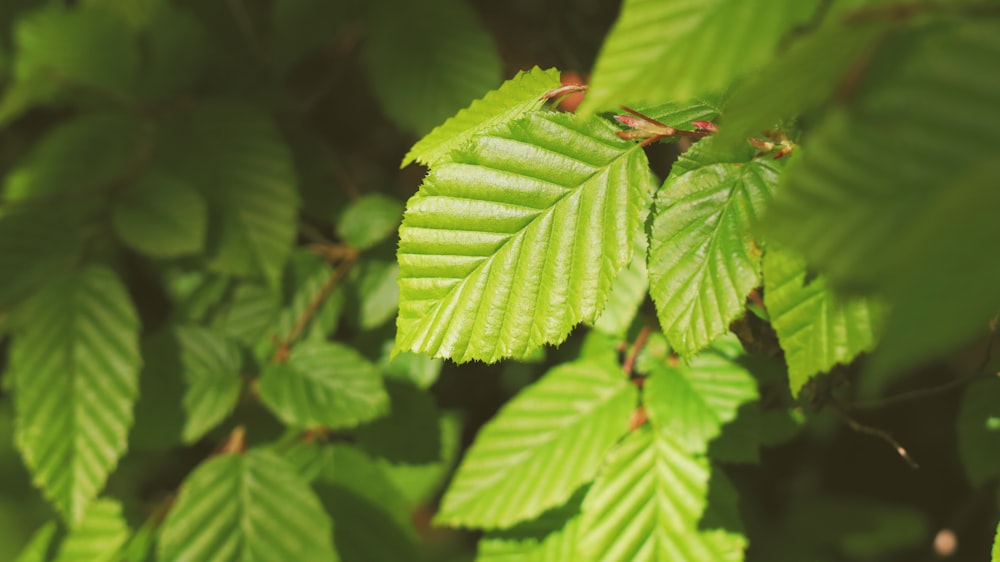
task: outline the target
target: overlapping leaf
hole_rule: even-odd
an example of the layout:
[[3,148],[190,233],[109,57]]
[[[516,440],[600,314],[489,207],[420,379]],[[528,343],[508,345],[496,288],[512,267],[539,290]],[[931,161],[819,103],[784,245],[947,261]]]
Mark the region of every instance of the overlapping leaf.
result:
[[528,71],[519,72],[514,78],[505,82],[497,89],[474,101],[468,106],[426,135],[412,147],[403,160],[403,167],[414,161],[427,165],[438,162],[450,152],[460,147],[476,135],[501,126],[532,110],[538,109],[544,102],[543,94],[560,86],[559,72],[554,69],[543,70],[536,67]]
[[632,259],[628,267],[621,271],[612,288],[606,307],[594,325],[594,328],[608,334],[621,336],[626,332],[637,313],[648,292],[648,277],[646,269],[646,257],[647,243],[643,232],[637,241]]
[[734,338],[726,338],[691,359],[690,363],[674,366],[663,363],[653,370],[646,382],[643,400],[650,418],[658,429],[667,433],[678,447],[689,453],[705,453],[710,441],[719,435],[724,424],[734,419],[740,406],[758,398],[757,384],[752,374],[737,361],[743,354],[741,344]]
[[119,562],[119,550],[124,546],[130,535],[130,531],[122,513],[122,506],[116,501],[108,499],[101,499],[90,504],[83,518],[77,527],[72,530],[60,545],[55,562]]
[[112,220],[116,233],[123,243],[139,251],[155,257],[173,257],[200,252],[204,245],[207,222],[207,213],[205,201],[202,195],[189,185],[167,175],[150,174],[144,177],[121,193],[112,210]]
[[81,250],[83,241],[78,232],[80,218],[73,210],[44,208],[39,210],[30,209],[3,213],[0,217],[0,271],[4,272],[0,277],[0,308],[5,308],[17,299],[36,289],[55,274],[69,268]]
[[770,200],[781,173],[781,164],[769,158],[752,159],[749,150],[721,151],[710,140],[700,142],[676,163],[658,195],[656,215],[652,228],[648,268],[651,295],[656,304],[661,325],[672,347],[682,355],[688,356],[703,348],[725,332],[731,322],[742,314],[746,296],[760,281],[760,250],[750,230]]
[[424,134],[474,98],[497,86],[501,79],[501,63],[494,41],[477,17],[471,6],[460,0],[427,0],[417,3],[406,0],[376,0],[371,7],[368,34],[365,44],[365,57],[375,92],[385,112],[402,127],[416,134]]
[[133,406],[137,396],[140,365],[138,318],[124,286],[113,272],[98,265],[55,279],[16,310],[18,332],[14,340],[11,356],[17,417],[16,440],[35,483],[68,521],[75,524],[83,517],[86,507],[97,495],[126,446],[127,434],[133,420]]
[[358,249],[366,249],[379,243],[395,233],[403,211],[403,205],[396,199],[380,194],[372,194],[364,197],[350,204],[345,210],[336,225],[338,236],[351,246]]
[[478,543],[476,562],[546,562],[581,559],[577,548],[581,539],[580,530],[580,505],[587,489],[583,487],[566,505],[547,511],[536,519],[522,523],[508,530],[488,533]]
[[645,426],[632,433],[614,452],[584,502],[580,533],[580,550],[590,559],[605,562],[652,562],[681,560],[723,562],[742,561],[747,540],[735,528],[735,490],[718,476],[712,479],[712,502],[708,500],[710,473],[708,463],[704,458],[688,456],[668,433]]
[[804,261],[793,253],[772,245],[764,257],[764,300],[772,325],[776,332],[787,362],[789,382],[792,393],[796,395],[811,376],[828,371],[837,363],[848,363],[861,352],[871,350],[875,344],[881,316],[881,306],[872,299],[839,297],[833,294],[824,277],[809,275]]
[[175,331],[179,345],[184,378],[187,384],[183,400],[186,417],[183,430],[182,439],[188,443],[196,441],[226,418],[236,407],[242,385],[240,374],[242,363],[241,351],[238,345],[214,331],[195,326],[181,326]]
[[400,310],[397,322],[397,350],[422,352],[463,362],[474,359],[492,362],[504,357],[519,356],[544,344],[561,342],[577,322],[597,320],[616,276],[631,258],[635,237],[641,227],[648,193],[646,157],[633,143],[618,140],[613,126],[598,118],[585,119],[571,114],[531,113],[502,130],[474,137],[467,148],[433,169],[418,192],[409,202],[400,231]]
[[318,562],[331,562],[339,560],[332,546],[332,524],[310,487],[298,477],[293,466],[268,451],[255,450],[244,454],[229,454],[212,458],[199,467],[185,480],[177,499],[163,523],[158,549],[159,560],[166,562],[200,561],[227,562],[253,562],[263,560],[306,560]]
[[53,539],[58,528],[54,521],[50,521],[36,531],[32,536],[16,558],[15,562],[46,562],[48,558],[47,554],[49,550]]
[[310,427],[321,425],[330,428],[352,427],[385,414],[388,404],[388,397],[377,368],[355,351],[338,343],[304,342],[293,349],[286,363],[268,365],[259,381],[260,400],[286,424],[297,427]]
[[711,0],[675,0],[667,2],[656,0],[627,0],[618,19],[605,42],[596,62],[591,88],[580,110],[585,113],[625,103],[660,100],[681,100],[724,89],[735,79],[768,61],[787,32],[797,24],[807,19],[818,4],[818,0]]
[[628,429],[629,414],[635,407],[637,392],[615,364],[610,362],[582,361],[557,367],[506,405],[496,417],[483,428],[464,459],[444,498],[437,520],[444,524],[490,528],[504,528],[536,516],[548,509],[565,503],[576,489],[594,477],[605,454]]

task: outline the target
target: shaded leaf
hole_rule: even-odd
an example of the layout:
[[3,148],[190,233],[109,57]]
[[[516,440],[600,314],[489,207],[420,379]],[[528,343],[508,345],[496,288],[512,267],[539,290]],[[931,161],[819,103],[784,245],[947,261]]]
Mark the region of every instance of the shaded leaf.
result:
[[488,533],[478,542],[476,562],[547,562],[566,560],[579,560],[580,556],[577,548],[581,539],[580,530],[580,505],[585,489],[577,493],[566,505],[546,512],[537,519],[523,523],[508,530]]
[[403,204],[396,199],[379,194],[372,194],[364,197],[350,204],[344,211],[337,223],[337,235],[352,247],[363,250],[375,245],[395,234],[403,213]]
[[119,194],[112,209],[112,223],[119,238],[125,244],[140,252],[156,257],[173,257],[200,252],[203,248],[207,223],[207,214],[205,201],[201,194],[187,184],[167,175],[151,174],[144,177]]
[[70,210],[44,208],[0,213],[0,271],[4,272],[0,277],[0,308],[5,309],[14,301],[28,294],[62,271],[67,270],[74,262],[82,249],[83,240],[78,231],[81,218]]
[[594,322],[604,306],[616,275],[631,259],[635,237],[642,226],[649,177],[644,153],[634,144],[617,138],[614,127],[600,119],[583,119],[571,114],[530,113],[503,130],[477,136],[466,149],[452,155],[453,161],[434,168],[409,203],[400,232],[400,310],[397,322],[397,350],[421,352],[462,362],[474,359],[493,362],[504,357],[518,357],[543,344],[561,342],[577,322]]
[[162,99],[179,95],[195,85],[205,66],[208,48],[208,35],[202,23],[193,15],[175,3],[156,1],[144,37],[147,47],[144,53],[145,62],[139,88],[144,97],[150,99]]
[[358,446],[369,453],[394,463],[419,464],[440,461],[442,445],[439,427],[440,415],[433,397],[427,392],[406,383],[387,381],[386,387],[390,400],[389,414],[357,429],[356,433]]
[[14,562],[46,562],[48,558],[47,554],[51,547],[53,539],[58,528],[54,521],[50,521],[37,530],[32,536],[29,541],[20,552]]
[[187,385],[183,400],[186,416],[182,437],[184,443],[193,443],[231,414],[236,407],[242,386],[241,372],[242,358],[240,347],[216,332],[197,326],[180,326],[175,331],[180,347],[180,356],[183,375]]
[[1000,381],[993,378],[972,383],[966,390],[962,400],[956,422],[957,426],[958,450],[966,475],[973,486],[982,487],[990,480],[1000,475]]

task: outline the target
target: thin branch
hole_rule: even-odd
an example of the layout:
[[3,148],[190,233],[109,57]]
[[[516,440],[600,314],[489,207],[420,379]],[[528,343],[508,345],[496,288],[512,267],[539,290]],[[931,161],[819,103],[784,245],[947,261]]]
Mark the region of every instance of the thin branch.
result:
[[841,407],[834,405],[833,409],[854,431],[872,436],[882,440],[891,446],[900,457],[913,469],[919,469],[919,466],[904,447],[887,431],[862,424],[853,418]]
[[628,355],[623,363],[623,371],[628,376],[632,375],[636,360],[639,353],[646,343],[647,342],[653,327],[648,324],[642,328],[632,346]]

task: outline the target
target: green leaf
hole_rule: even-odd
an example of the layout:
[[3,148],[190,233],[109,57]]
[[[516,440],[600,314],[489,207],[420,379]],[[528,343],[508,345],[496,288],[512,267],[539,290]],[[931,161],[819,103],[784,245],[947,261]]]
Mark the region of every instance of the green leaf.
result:
[[16,441],[35,483],[72,525],[79,522],[91,500],[95,498],[126,447],[127,434],[133,420],[132,408],[136,400],[141,359],[139,353],[139,320],[125,288],[113,272],[101,266],[92,266],[78,272],[55,279],[16,309],[17,333],[11,350],[11,369],[13,373],[17,416]]
[[826,372],[838,363],[847,364],[860,353],[874,348],[882,314],[881,308],[875,300],[861,297],[845,298],[836,296],[828,286],[825,277],[808,274],[805,261],[792,252],[772,245],[768,247],[764,259],[764,301],[783,350],[788,367],[789,384],[793,395],[797,395],[802,387],[813,375]]
[[67,270],[76,260],[83,246],[83,239],[78,232],[80,219],[72,210],[62,209],[40,208],[0,213],[0,272],[0,309],[4,309],[14,301],[39,287],[61,271]]
[[129,434],[129,451],[134,452],[169,449],[181,445],[183,429],[187,418],[183,405],[186,383],[183,379],[180,344],[172,325],[142,336],[140,351],[144,363],[140,378],[139,398],[135,406],[135,422]]
[[201,465],[185,480],[176,501],[163,523],[158,550],[159,561],[168,562],[192,561],[235,562],[251,562],[263,560],[306,560],[318,562],[330,562],[338,560],[331,541],[332,524],[309,486],[298,478],[292,466],[272,453],[260,450],[252,450],[244,454],[231,454],[214,457]]
[[497,89],[476,100],[430,132],[412,147],[403,160],[401,168],[415,161],[427,165],[435,164],[445,158],[452,151],[460,148],[475,136],[503,126],[526,113],[540,108],[544,101],[544,94],[561,86],[559,72],[554,69],[543,70],[535,67],[528,71],[521,71],[513,78],[505,82]]
[[690,130],[694,129],[693,121],[714,121],[722,114],[721,105],[721,96],[705,96],[707,97],[693,99],[683,102],[676,102],[658,103],[654,105],[638,105],[632,109],[646,116],[676,129]]
[[405,497],[411,510],[435,498],[449,476],[460,452],[462,433],[462,429],[458,414],[454,412],[446,412],[438,418],[437,432],[440,436],[440,447],[439,456],[434,462],[421,464],[393,463],[383,458],[377,458],[376,462]]
[[122,513],[122,506],[116,501],[108,499],[100,499],[90,504],[78,526],[71,530],[60,546],[55,562],[118,562],[120,550],[128,540],[130,531]]
[[992,552],[992,562],[1000,562],[1000,524],[998,524],[996,535],[993,545]]
[[54,521],[50,521],[37,530],[32,536],[28,543],[20,552],[15,562],[45,562],[49,559],[47,555],[58,527]]
[[238,284],[232,291],[227,301],[220,306],[211,319],[211,327],[242,343],[252,346],[257,344],[275,328],[275,323],[282,311],[282,299],[280,293],[273,287],[251,282]]
[[235,101],[214,101],[202,103],[166,122],[158,156],[161,168],[170,170],[188,183],[200,189],[209,201],[211,216],[208,244],[212,268],[234,275],[261,276],[274,286],[279,284],[281,272],[291,251],[297,228],[298,201],[295,172],[290,151],[270,118],[258,108]]
[[584,502],[580,533],[580,550],[591,559],[606,562],[650,562],[670,560],[691,560],[721,562],[742,561],[747,541],[742,535],[732,530],[736,507],[735,491],[729,483],[712,474],[710,495],[710,472],[708,463],[702,458],[688,456],[668,433],[643,426],[631,434],[611,455],[604,470],[592,487]]
[[337,233],[339,237],[351,246],[360,250],[368,249],[393,235],[396,231],[400,221],[403,209],[403,204],[393,198],[379,194],[372,194],[353,202],[346,208],[337,224]]
[[242,386],[241,372],[242,356],[239,346],[218,333],[198,326],[179,326],[175,331],[180,347],[181,364],[187,387],[184,394],[183,402],[186,415],[182,436],[184,443],[193,443],[229,416],[236,407]]
[[145,34],[146,50],[144,51],[145,63],[139,88],[144,98],[158,100],[180,95],[194,86],[204,69],[208,48],[208,35],[203,24],[192,14],[175,3],[157,1]]
[[384,377],[405,381],[425,390],[431,387],[437,380],[440,374],[443,362],[439,359],[435,359],[426,355],[407,352],[401,352],[392,357],[392,351],[394,344],[390,339],[383,347],[383,352],[379,359],[379,366]]
[[634,241],[644,221],[649,171],[644,153],[634,144],[617,138],[616,129],[602,119],[557,113],[530,113],[503,130],[474,137],[468,147],[432,170],[408,205],[400,231],[400,310],[397,322],[397,350],[421,352],[462,362],[474,359],[493,362],[505,357],[518,357],[539,346],[563,341],[577,322],[595,322],[604,306],[616,276],[632,257]]
[[501,409],[499,414],[484,426],[466,455],[444,497],[435,522],[456,526],[491,528],[507,528],[520,521],[531,519],[548,509],[565,503],[577,488],[588,482],[595,476],[606,453],[628,430],[630,414],[636,405],[637,391],[615,363],[584,361],[562,365],[552,370],[536,383],[528,387]]
[[965,472],[973,486],[982,487],[990,480],[1000,475],[1000,381],[994,377],[986,380],[977,381],[967,388],[961,403],[957,419],[958,441],[958,450]]
[[721,152],[710,140],[700,142],[676,163],[656,198],[656,213],[652,227],[648,268],[651,295],[656,305],[660,322],[673,349],[683,356],[689,356],[708,345],[727,330],[730,323],[743,314],[745,298],[760,282],[761,252],[750,231],[768,203],[781,175],[781,165],[768,158],[751,159],[752,153],[748,150]]
[[648,277],[646,269],[646,258],[647,242],[644,232],[637,239],[632,259],[628,267],[620,272],[612,287],[607,304],[598,319],[594,324],[594,328],[610,335],[623,336],[630,326],[645,298],[648,293]]
[[352,427],[385,414],[388,406],[388,397],[377,369],[356,351],[337,343],[305,342],[293,348],[286,363],[267,365],[260,380],[259,389],[261,400],[280,419],[288,425],[306,428],[320,425],[330,428]]
[[983,259],[980,250],[1000,243],[993,220],[1000,198],[992,187],[999,170],[996,146],[1000,145],[1000,107],[990,101],[1000,96],[1000,55],[1000,24],[985,18],[980,21],[948,21],[930,28],[920,27],[889,42],[871,64],[849,106],[827,118],[804,143],[802,155],[788,167],[787,180],[767,220],[768,234],[806,256],[807,261],[838,287],[873,290],[887,299],[890,311],[879,348],[868,363],[868,379],[877,379],[953,350],[984,330],[989,317],[1000,308],[1000,271],[995,260]]
[[431,395],[423,390],[408,384],[394,381],[386,384],[391,406],[388,415],[356,429],[357,446],[371,454],[395,463],[418,464],[436,462],[441,458],[442,443],[439,427],[441,415]]
[[14,80],[0,101],[0,127],[35,105],[70,101],[74,99],[70,92],[92,94],[116,101],[131,94],[139,73],[139,52],[133,33],[124,22],[113,16],[98,10],[49,8],[33,12],[17,20],[14,35],[17,55],[14,59]]
[[201,252],[204,245],[207,217],[205,200],[199,192],[184,182],[167,175],[151,174],[144,177],[121,192],[116,200],[112,210],[112,223],[120,240],[137,251],[156,257],[166,258]]
[[644,386],[643,401],[651,420],[656,428],[672,436],[674,444],[689,453],[705,453],[710,441],[720,434],[723,425],[736,418],[737,411],[741,405],[758,399],[757,383],[752,374],[739,361],[744,354],[740,344],[733,336],[720,340],[709,349],[693,357],[689,363],[673,367],[663,363],[653,369]]
[[794,26],[806,20],[818,4],[818,0],[716,0],[707,2],[702,0],[625,0],[621,13],[604,44],[596,62],[590,89],[580,109],[584,114],[625,103],[656,100],[682,100],[724,89],[735,79],[758,68],[774,55],[779,43]]
[[418,3],[394,0],[376,0],[370,7],[364,57],[375,93],[386,114],[403,128],[417,135],[422,135],[476,97],[493,88],[501,81],[501,62],[493,39],[482,25],[470,5],[460,0],[427,0]]
[[488,533],[478,543],[476,562],[545,562],[579,560],[578,546],[581,540],[580,529],[580,504],[582,500],[582,494],[578,492],[566,505],[546,512],[537,519],[523,523],[509,530]]
[[358,328],[364,331],[373,330],[391,320],[398,307],[400,291],[398,282],[399,266],[393,260],[369,259],[361,262],[351,270],[349,280],[351,293],[348,298],[353,318]]
[[330,2],[326,0],[284,0],[273,4],[270,20],[271,24],[270,45],[268,51],[273,62],[279,71],[287,72],[295,69],[297,64],[311,52],[330,46],[341,38],[347,25],[358,23],[350,16],[356,16],[351,11],[360,7],[362,3],[344,2]]

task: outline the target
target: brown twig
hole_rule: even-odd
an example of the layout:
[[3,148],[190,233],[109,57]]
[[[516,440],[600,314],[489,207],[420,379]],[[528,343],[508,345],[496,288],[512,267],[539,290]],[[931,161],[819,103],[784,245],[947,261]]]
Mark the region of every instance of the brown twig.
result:
[[627,376],[631,377],[638,354],[647,342],[653,327],[647,324],[642,329],[637,336],[623,364],[623,370],[626,375]]
[[872,436],[882,440],[889,444],[904,461],[913,469],[919,469],[919,466],[904,447],[887,431],[862,424],[853,418],[842,408],[834,403],[833,409],[854,431]]

